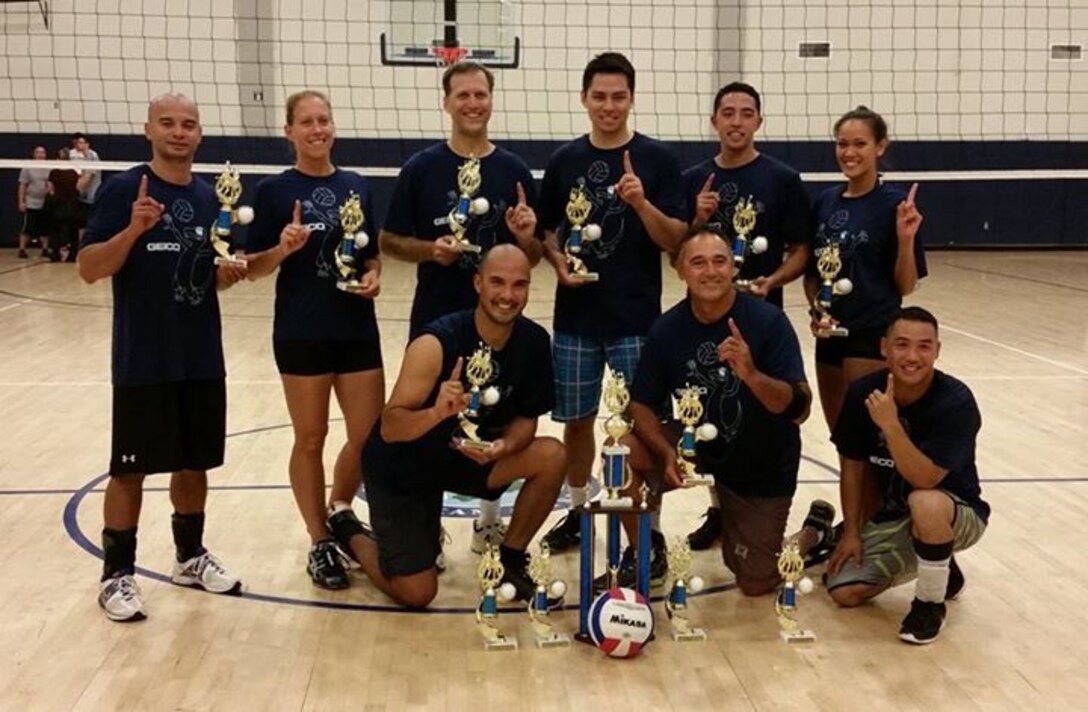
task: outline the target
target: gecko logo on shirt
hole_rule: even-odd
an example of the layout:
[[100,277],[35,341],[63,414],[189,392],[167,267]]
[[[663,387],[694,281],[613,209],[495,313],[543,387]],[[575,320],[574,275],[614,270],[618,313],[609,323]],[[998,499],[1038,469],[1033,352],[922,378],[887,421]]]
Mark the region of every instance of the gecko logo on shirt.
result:
[[170,242],[159,242],[157,243],[147,243],[146,248],[146,252],[181,252],[181,244]]
[[744,410],[739,396],[741,381],[730,368],[719,360],[717,346],[714,342],[706,341],[696,347],[694,357],[686,362],[685,382],[704,388],[703,404],[706,409],[707,418],[717,417],[715,424],[718,428],[721,441],[727,443],[734,441],[739,433],[744,419]]
[[870,463],[879,467],[883,467],[893,469],[895,468],[895,461],[890,458],[885,458],[873,455],[868,458]]

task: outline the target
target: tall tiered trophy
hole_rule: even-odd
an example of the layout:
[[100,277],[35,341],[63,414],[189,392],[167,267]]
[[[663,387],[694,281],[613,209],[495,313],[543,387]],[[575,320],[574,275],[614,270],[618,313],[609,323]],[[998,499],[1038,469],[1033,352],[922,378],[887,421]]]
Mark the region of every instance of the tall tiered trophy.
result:
[[487,549],[481,557],[476,570],[482,594],[481,600],[476,610],[477,627],[483,638],[485,649],[490,651],[505,650],[516,650],[518,646],[517,639],[508,638],[499,631],[495,624],[498,617],[498,602],[500,598],[504,601],[513,600],[515,593],[511,583],[500,584],[505,572],[497,549],[489,544]]
[[569,267],[569,273],[572,279],[587,282],[599,281],[599,274],[590,272],[583,261],[578,255],[582,252],[583,244],[601,238],[601,229],[598,224],[585,224],[594,207],[588,198],[584,185],[579,184],[571,189],[565,212],[571,228],[564,244],[564,255]]
[[215,264],[233,265],[245,268],[249,265],[247,261],[231,253],[229,240],[234,224],[246,225],[253,221],[254,215],[253,209],[248,206],[234,207],[243,192],[239,172],[227,161],[224,171],[218,177],[215,184],[215,192],[221,204],[216,223],[211,232],[211,244],[217,256],[213,259]]
[[677,417],[684,427],[677,445],[677,464],[685,487],[701,485],[713,486],[714,482],[713,476],[698,473],[694,460],[696,456],[696,443],[700,441],[711,441],[719,435],[716,426],[711,423],[701,423],[705,410],[699,397],[707,392],[705,388],[688,384],[683,389],[679,389],[676,407]]
[[360,289],[359,275],[359,253],[369,242],[369,236],[361,229],[365,221],[359,196],[352,190],[347,200],[339,209],[342,232],[342,237],[335,254],[336,265],[341,277],[337,282],[337,289],[350,292]]
[[749,291],[751,287],[751,280],[739,278],[741,268],[749,254],[761,254],[767,250],[769,245],[767,238],[760,236],[750,239],[749,234],[755,229],[758,217],[758,212],[751,195],[746,199],[740,198],[735,205],[733,215],[733,225],[735,233],[733,244],[734,270],[734,284],[740,291]]
[[551,625],[548,602],[549,596],[561,600],[566,592],[566,585],[564,581],[552,578],[549,550],[547,544],[541,541],[538,554],[532,557],[529,564],[529,573],[536,586],[535,591],[528,610],[537,647],[545,648],[570,646],[571,638],[567,634],[555,632]]
[[468,239],[467,230],[471,217],[483,215],[489,211],[490,207],[489,201],[484,197],[476,197],[482,182],[480,160],[470,153],[469,158],[458,168],[457,183],[459,197],[457,203],[447,218],[448,223],[460,249],[466,252],[480,253],[482,248]]
[[687,616],[688,606],[688,593],[698,593],[703,587],[704,583],[701,577],[692,575],[692,557],[689,543],[685,537],[677,537],[672,547],[668,548],[667,559],[672,583],[669,594],[665,602],[666,611],[671,623],[673,639],[679,641],[701,641],[707,638],[705,630],[691,626]]
[[493,386],[487,386],[494,374],[494,367],[491,361],[492,353],[490,347],[481,342],[469,359],[465,367],[465,375],[470,385],[469,404],[458,416],[461,429],[465,436],[461,441],[460,446],[484,451],[492,447],[492,442],[482,440],[478,434],[478,424],[474,421],[479,415],[482,406],[491,406],[497,403],[500,397],[499,390]]
[[799,551],[799,542],[794,538],[790,538],[784,544],[777,563],[778,570],[783,579],[783,585],[775,600],[775,609],[782,639],[789,643],[799,643],[814,642],[817,638],[813,631],[802,628],[796,616],[796,599],[798,591],[808,594],[813,588],[813,582],[804,574],[804,560]]
[[815,251],[817,259],[817,270],[821,279],[821,284],[814,302],[814,312],[817,317],[817,326],[816,333],[819,338],[838,337],[848,336],[849,332],[846,327],[839,326],[830,313],[834,297],[847,295],[852,291],[853,285],[850,279],[838,276],[842,268],[839,243],[830,243]]

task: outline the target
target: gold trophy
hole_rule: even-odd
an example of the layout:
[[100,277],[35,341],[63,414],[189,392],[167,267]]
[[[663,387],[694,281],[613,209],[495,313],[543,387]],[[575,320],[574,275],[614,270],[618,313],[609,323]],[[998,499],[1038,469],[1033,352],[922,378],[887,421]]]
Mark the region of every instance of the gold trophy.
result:
[[369,242],[369,236],[361,229],[365,221],[359,196],[352,190],[347,200],[339,209],[342,232],[342,238],[335,254],[335,261],[342,278],[337,281],[337,289],[349,292],[357,290],[361,287],[358,277],[359,269],[359,253]]
[[[602,466],[603,494],[599,501],[599,507],[606,508],[632,507],[634,503],[632,497],[621,494],[630,484],[632,479],[627,461],[631,449],[622,443],[622,438],[631,432],[633,425],[625,414],[630,401],[630,395],[622,374],[610,371],[603,382],[603,403],[608,416],[603,425],[604,430],[608,437],[602,447],[603,468]],[[646,499],[641,503],[646,507]]]
[[529,604],[528,610],[537,646],[541,648],[564,647],[571,645],[570,635],[555,632],[551,626],[548,603],[549,595],[556,599],[562,599],[567,589],[565,582],[551,577],[550,551],[546,543],[542,541],[539,546],[539,553],[531,558],[529,565],[529,573],[536,586],[533,597]]
[[564,245],[564,254],[569,267],[569,274],[573,280],[588,282],[599,281],[599,274],[588,271],[584,261],[579,257],[584,243],[600,239],[602,229],[596,224],[585,224],[593,208],[583,185],[579,184],[571,189],[565,212],[571,227]]
[[517,640],[503,635],[495,625],[498,615],[498,600],[508,601],[514,599],[515,591],[513,585],[509,583],[500,584],[505,572],[503,565],[500,560],[497,548],[490,544],[478,563],[477,572],[479,584],[483,595],[476,611],[477,626],[484,640],[485,650],[516,650],[518,646]]
[[677,464],[685,487],[701,485],[713,486],[714,482],[713,476],[698,473],[694,459],[696,455],[696,442],[714,440],[718,435],[718,430],[711,422],[698,425],[704,414],[704,408],[699,397],[706,393],[706,389],[688,384],[684,388],[679,389],[676,410],[678,418],[684,427],[677,444]]
[[733,246],[735,285],[740,291],[749,291],[751,286],[751,280],[738,278],[742,267],[748,254],[761,254],[767,250],[769,245],[767,238],[762,236],[757,236],[749,242],[749,234],[755,229],[758,217],[758,212],[751,195],[746,199],[740,198],[734,207],[733,218],[733,224],[735,235]]
[[496,387],[487,385],[494,375],[494,367],[491,361],[492,351],[488,345],[481,343],[468,360],[465,370],[466,377],[470,385],[469,402],[465,409],[458,415],[461,428],[465,436],[461,441],[460,446],[478,450],[487,450],[492,446],[492,442],[483,440],[478,435],[478,424],[473,420],[478,417],[481,406],[493,406],[499,401],[500,393]]
[[486,214],[491,207],[486,197],[475,197],[482,183],[480,161],[471,153],[468,159],[458,168],[457,179],[459,197],[457,203],[447,218],[448,223],[460,249],[465,252],[481,253],[481,247],[469,241],[466,234],[469,222],[472,217]]
[[701,577],[692,575],[692,557],[689,543],[685,537],[677,537],[673,546],[668,549],[667,556],[669,572],[673,582],[665,602],[666,611],[671,623],[673,639],[677,641],[704,641],[707,637],[705,630],[692,627],[687,617],[687,597],[689,592],[694,594],[702,590],[704,583]]
[[818,321],[816,332],[819,338],[848,336],[849,330],[845,327],[839,326],[830,313],[833,297],[848,295],[854,289],[851,280],[845,277],[836,279],[843,266],[838,243],[832,243],[816,250],[817,270],[822,281],[814,301],[814,314]]
[[775,599],[775,609],[782,639],[789,643],[799,643],[814,642],[817,638],[813,631],[802,628],[796,617],[796,599],[797,593],[807,594],[813,590],[813,582],[804,574],[804,560],[799,551],[799,544],[796,538],[789,538],[783,545],[783,549],[778,558],[777,566],[779,573],[783,579],[783,585]]
[[224,171],[218,177],[215,184],[215,192],[221,204],[216,223],[211,232],[211,244],[217,255],[214,259],[214,264],[236,265],[245,269],[249,262],[230,253],[229,239],[233,224],[247,225],[254,219],[253,209],[249,206],[234,207],[243,192],[239,172],[227,161]]

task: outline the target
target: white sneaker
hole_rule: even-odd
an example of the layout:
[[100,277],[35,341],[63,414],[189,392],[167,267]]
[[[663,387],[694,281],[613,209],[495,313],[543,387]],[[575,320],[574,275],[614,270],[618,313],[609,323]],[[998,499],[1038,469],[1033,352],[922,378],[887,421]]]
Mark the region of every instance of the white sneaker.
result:
[[444,527],[441,527],[439,539],[439,552],[436,557],[435,566],[438,574],[442,574],[446,569],[446,563],[444,553],[444,549],[446,544],[452,543],[452,538],[448,532]]
[[498,548],[503,541],[507,531],[507,526],[500,520],[491,524],[481,525],[478,519],[473,521],[473,535],[471,547],[471,551],[476,554],[481,555],[487,550],[488,546],[492,546]]
[[181,564],[175,562],[171,579],[174,584],[183,586],[196,587],[212,593],[227,594],[239,594],[241,590],[241,581],[226,570],[218,559],[208,551]]
[[98,603],[110,620],[118,622],[132,622],[144,620],[146,616],[141,592],[132,574],[111,578],[101,582]]

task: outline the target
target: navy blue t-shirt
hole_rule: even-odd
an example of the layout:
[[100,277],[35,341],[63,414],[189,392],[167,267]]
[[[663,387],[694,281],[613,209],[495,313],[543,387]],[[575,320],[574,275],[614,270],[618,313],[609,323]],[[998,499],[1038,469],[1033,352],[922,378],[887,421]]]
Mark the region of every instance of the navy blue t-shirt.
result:
[[[817,250],[837,242],[843,265],[838,276],[849,278],[854,285],[850,294],[833,297],[831,312],[841,325],[850,329],[884,329],[903,303],[894,279],[898,245],[896,222],[898,204],[907,197],[900,189],[881,183],[875,189],[860,197],[844,197],[842,185],[827,189],[816,200],[814,213],[817,225],[809,271],[816,275]],[[916,235],[914,247],[918,279],[923,278],[927,273],[922,236]]]
[[[491,352],[492,380],[480,390],[492,385],[499,390],[499,401],[491,406],[481,405],[475,422],[479,424],[478,435],[485,440],[498,439],[516,418],[535,419],[553,409],[554,396],[550,337],[544,328],[525,317],[519,317],[504,348]],[[415,442],[385,443],[381,436],[380,422],[371,433],[368,450],[378,446],[383,466],[366,472],[366,477],[377,477],[406,489],[424,486],[435,479],[433,462],[435,454],[449,451],[451,439],[458,431],[458,417],[452,416],[437,425]],[[458,358],[463,358],[465,364],[483,341],[475,327],[474,308],[449,314],[426,325],[423,333],[435,336],[443,348],[441,373],[423,407],[428,408],[434,405],[442,382],[448,379]],[[463,370],[462,380],[467,393],[471,387]]]
[[561,146],[549,160],[542,183],[540,220],[543,230],[555,231],[561,249],[568,236],[570,225],[565,212],[571,189],[582,183],[594,208],[585,224],[598,224],[602,231],[600,239],[584,243],[579,257],[584,260],[589,271],[600,274],[600,281],[573,288],[557,285],[554,330],[570,334],[611,338],[644,335],[661,312],[661,250],[651,239],[637,214],[613,189],[623,174],[623,153],[629,149],[634,170],[643,183],[645,195],[652,204],[667,216],[684,220],[680,165],[665,144],[636,132],[626,145],[612,149],[597,149],[586,135]]
[[360,196],[365,221],[362,230],[368,233],[371,241],[356,257],[360,276],[365,272],[364,262],[378,255],[378,226],[374,224],[370,188],[366,180],[355,173],[338,169],[331,175],[320,177],[310,176],[293,169],[265,179],[258,184],[253,204],[255,218],[249,229],[248,244],[254,251],[268,250],[278,245],[282,229],[292,221],[295,200],[301,203],[302,223],[310,228],[310,235],[304,247],[287,257],[280,266],[277,278],[273,339],[279,340],[376,341],[379,337],[373,300],[350,294],[335,287],[341,276],[335,261],[335,255],[343,235],[338,208],[348,200],[351,190]]
[[798,339],[784,312],[756,297],[738,293],[735,304],[723,318],[709,325],[696,320],[687,297],[665,313],[653,324],[642,352],[631,394],[633,400],[652,408],[688,384],[707,389],[701,400],[705,409],[704,420],[718,427],[717,439],[696,444],[697,463],[701,472],[713,474],[719,484],[744,497],[787,497],[795,492],[801,449],[799,426],[784,416],[770,413],[727,364],[719,360],[717,346],[732,334],[727,321],[733,319],[750,348],[756,368],[769,377],[795,384],[806,381]]
[[113,322],[112,377],[115,386],[128,387],[180,381],[220,379],[225,377],[214,255],[208,236],[218,216],[219,204],[211,185],[196,176],[185,187],[169,183],[155,175],[147,164],[142,164],[109,178],[99,191],[82,242],[84,246],[107,241],[128,226],[142,177],[148,175],[148,195],[164,206],[163,218],[135,242],[122,268],[112,278],[114,307]]
[[[721,168],[712,157],[684,171],[683,177],[688,223],[694,220],[697,197],[709,175],[714,174],[713,188],[720,197],[718,209],[706,222],[720,224],[727,235],[734,236],[733,222],[734,209],[739,199],[752,199],[757,211],[756,227],[749,235],[749,241],[761,235],[768,240],[769,248],[761,254],[753,254],[751,246],[738,276],[745,279],[771,275],[781,266],[786,245],[811,242],[813,228],[810,201],[802,183],[799,173],[784,163],[770,156],[759,154],[752,162],[736,168]],[[767,295],[767,301],[782,307],[782,288],[777,288]]]
[[[409,339],[416,337],[426,324],[445,314],[474,307],[478,300],[472,281],[484,253],[496,244],[518,244],[506,224],[505,215],[508,208],[517,204],[516,183],[521,182],[529,205],[535,209],[537,204],[535,185],[529,168],[519,156],[497,146],[489,155],[480,159],[481,186],[475,197],[485,197],[490,203],[489,212],[471,217],[465,235],[470,242],[483,248],[481,253],[464,252],[458,262],[448,266],[429,261],[418,263],[417,282],[410,320]],[[395,234],[431,241],[451,233],[447,217],[458,201],[457,171],[466,160],[443,142],[414,154],[402,168],[394,190],[384,224],[385,229]]]
[[[909,405],[898,407],[899,418],[912,443],[937,465],[948,472],[938,486],[960,498],[971,507],[983,521],[989,521],[990,507],[981,497],[981,488],[975,460],[977,434],[981,427],[981,415],[972,392],[963,382],[937,370],[932,385],[920,399]],[[866,398],[875,390],[886,391],[888,373],[886,369],[855,380],[848,388],[841,414],[834,429],[832,440],[843,457],[867,463],[880,480],[884,502],[882,511],[874,519],[881,522],[909,515],[907,498],[913,487],[898,472],[881,430],[872,420],[865,405]]]

